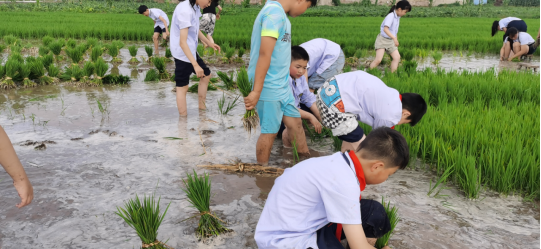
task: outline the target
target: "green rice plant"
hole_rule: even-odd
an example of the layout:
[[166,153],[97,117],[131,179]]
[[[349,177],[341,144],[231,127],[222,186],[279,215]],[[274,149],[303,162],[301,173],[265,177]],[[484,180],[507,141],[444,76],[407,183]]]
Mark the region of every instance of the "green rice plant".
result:
[[199,224],[196,230],[196,235],[200,238],[205,238],[213,236],[217,236],[223,233],[231,231],[223,225],[224,222],[215,215],[210,209],[211,187],[210,175],[205,173],[200,178],[194,170],[192,175],[187,173],[187,180],[183,179],[184,187],[182,190],[186,193],[188,200],[194,208],[196,208],[200,213],[190,218],[193,218],[199,216]]
[[367,50],[359,49],[357,50],[356,51],[354,55],[355,58],[362,58],[366,56]]
[[83,76],[84,75],[83,71],[79,65],[77,64],[72,64],[71,66],[67,67],[66,67],[65,71],[60,77],[63,81],[67,81],[71,83],[79,82]]
[[42,38],[42,42],[44,46],[49,46],[50,43],[54,42],[54,38],[48,35],[47,35]]
[[103,84],[102,80],[109,68],[109,65],[102,59],[104,58],[99,57],[96,61],[94,65],[95,69],[95,77],[93,81],[93,84],[99,86]]
[[239,57],[237,58],[242,58],[245,53],[245,49],[244,47],[240,47],[238,50],[237,56]]
[[218,71],[217,74],[224,84],[226,90],[232,90],[236,88],[236,84],[233,80],[233,71],[231,71],[229,77],[227,74],[220,71]]
[[384,199],[382,196],[382,202],[391,226],[391,230],[387,233],[381,237],[377,239],[375,246],[377,248],[382,248],[388,245],[388,243],[400,219],[397,212],[398,212],[398,208],[395,206],[391,207],[390,202],[390,201],[386,203],[385,204]]
[[98,44],[98,39],[96,38],[91,37],[86,39],[86,45],[87,49],[96,47]]
[[[197,83],[193,85],[188,88],[188,92],[193,93],[198,93],[198,91],[199,83]],[[208,84],[207,89],[207,91],[213,91],[217,90],[217,88],[211,84]]]
[[415,57],[415,53],[411,50],[405,50],[402,54],[402,58],[406,61],[412,61],[414,58]]
[[94,63],[95,62],[102,56],[103,52],[103,47],[99,46],[101,45],[96,45],[96,46],[92,48],[91,53],[91,59]]
[[[5,67],[0,64],[0,80],[5,76],[6,70],[5,72]],[[1,80],[0,82],[1,84]]]
[[120,63],[123,61],[117,57],[119,53],[119,48],[114,44],[110,44],[106,46],[107,50],[107,53],[113,58],[111,61],[111,63],[115,64]]
[[170,48],[166,48],[165,55],[166,58],[171,58],[172,56],[172,54]]
[[11,35],[5,35],[3,38],[4,42],[9,46],[10,46],[10,47],[18,42],[18,38],[17,38],[13,35],[9,34]]
[[77,42],[73,39],[70,38],[67,42],[66,45],[68,48],[75,48],[77,46]]
[[217,101],[219,109],[220,114],[223,115],[227,115],[229,111],[231,111],[237,104],[238,99],[239,101],[240,96],[238,96],[231,102],[227,102],[227,106],[226,103],[225,93],[224,92],[222,98],[218,99]]
[[113,75],[109,74],[109,75],[104,76],[102,80],[103,84],[115,84],[117,85],[126,84],[130,82],[130,77],[122,75]]
[[87,61],[83,66],[83,77],[80,82],[83,85],[89,84],[92,82],[90,78],[94,73],[95,69],[95,65],[91,61]]
[[24,88],[35,87],[37,84],[31,80],[30,79],[31,69],[29,63],[21,63],[20,65],[19,72],[20,76],[22,79],[22,83]]
[[48,76],[52,77],[54,81],[57,81],[58,77],[60,77],[60,69],[56,66],[52,64],[48,67],[47,68]]
[[55,57],[58,62],[59,56],[60,54],[64,45],[63,42],[59,41],[54,41],[49,44],[49,48],[55,56]]
[[[243,97],[247,97],[250,93],[252,91],[253,83],[249,80],[247,72],[243,65],[237,73],[237,85]],[[251,134],[251,131],[255,129],[259,124],[259,116],[255,109],[247,110],[243,117],[242,122],[243,120],[243,125],[246,131]]]
[[81,48],[82,47],[76,47],[72,48],[68,47],[66,50],[66,53],[70,59],[71,59],[74,64],[78,64],[83,58],[83,52]]
[[44,68],[48,68],[54,61],[54,59],[53,54],[49,53],[39,58],[43,64]]
[[135,57],[137,56],[137,52],[138,48],[134,45],[132,45],[128,47],[129,52],[132,57],[129,61],[130,64],[138,64],[139,62],[139,60]]
[[8,57],[8,61],[10,59],[16,60],[20,63],[24,63],[25,61],[23,57],[20,53],[13,53]]
[[44,56],[50,52],[50,49],[48,47],[44,46],[40,46],[38,52],[38,53],[40,56]]
[[340,139],[336,136],[332,136],[333,144],[332,144],[334,152],[335,151],[341,151],[342,145],[342,140]]
[[159,81],[160,79],[160,78],[159,74],[157,70],[152,68],[153,69],[149,69],[149,71],[147,71],[144,81],[146,82],[153,81]]
[[38,60],[37,59],[37,58],[32,56],[28,56],[25,58],[25,62],[28,63],[32,63]]
[[411,72],[415,72],[417,68],[418,65],[416,61],[404,61],[403,64],[405,71],[411,73]]
[[436,64],[439,64],[439,62],[442,58],[443,54],[440,52],[434,52],[433,54],[432,52],[432,56],[434,60],[435,65]]
[[[427,194],[427,196],[431,196],[438,187],[441,184],[447,182],[447,180],[454,170],[454,166],[452,165],[448,167],[447,167],[443,173],[439,178],[434,184],[434,186],[432,186],[432,178],[430,181],[430,185],[429,190]],[[435,194],[434,197],[440,196],[439,195],[440,191],[444,188],[440,188]]]
[[232,61],[231,60],[231,59],[235,53],[235,48],[227,46],[228,47],[224,47],[223,49],[225,53],[225,57],[226,57],[228,62]]
[[160,215],[160,204],[161,196],[156,202],[154,195],[147,197],[145,195],[141,201],[136,194],[135,199],[132,199],[125,203],[124,207],[117,207],[117,212],[114,212],[123,219],[129,226],[135,230],[142,243],[142,248],[149,248],[153,249],[166,248],[170,248],[163,242],[157,240],[158,234],[158,230],[169,208],[171,203],[168,204],[164,212]]
[[170,79],[170,74],[168,73],[166,69],[165,62],[164,58],[160,57],[154,57],[152,61],[154,65],[158,71],[158,75],[160,80]]
[[14,81],[13,78],[17,77],[18,72],[21,64],[23,64],[21,62],[15,59],[8,59],[4,67],[5,67],[5,76],[1,83],[0,84],[0,88],[7,89],[15,88],[16,86]]
[[125,44],[121,41],[117,40],[113,40],[115,41],[112,41],[111,45],[113,45],[117,47],[119,49],[120,49],[124,48]]
[[153,50],[152,46],[146,45],[145,46],[145,51],[147,55],[148,59],[148,63],[151,63],[152,59],[151,59],[153,55]]
[[1,53],[6,49],[6,45],[2,44],[0,44],[0,53]]
[[344,65],[343,72],[344,73],[351,72],[351,70],[352,70],[350,65],[346,65],[345,67]]
[[20,53],[22,52],[22,48],[23,48],[21,44],[20,43],[16,43],[10,46],[10,48],[11,52],[14,53]]
[[299,162],[300,162],[300,160],[297,147],[296,138],[292,141],[293,158],[293,164],[295,164]]
[[52,77],[45,75],[45,67],[42,61],[40,60],[36,60],[35,62],[31,63],[30,62],[30,67],[32,74],[36,79],[37,83],[42,85],[46,85],[50,84],[54,82],[54,80]]

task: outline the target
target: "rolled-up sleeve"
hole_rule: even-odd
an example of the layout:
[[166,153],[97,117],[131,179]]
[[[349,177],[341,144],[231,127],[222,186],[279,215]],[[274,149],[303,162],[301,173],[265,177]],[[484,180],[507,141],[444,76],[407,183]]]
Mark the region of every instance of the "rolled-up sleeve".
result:
[[391,13],[387,15],[383,22],[383,26],[385,26],[391,28],[394,20],[394,16],[393,13]]
[[177,17],[178,25],[180,30],[191,27],[192,26],[192,22],[191,21],[194,15],[195,14],[193,10],[183,10]]

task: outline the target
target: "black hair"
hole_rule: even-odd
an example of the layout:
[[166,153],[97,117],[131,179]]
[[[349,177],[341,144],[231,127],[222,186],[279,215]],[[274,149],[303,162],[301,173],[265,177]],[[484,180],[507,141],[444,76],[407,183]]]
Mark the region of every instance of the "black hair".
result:
[[303,48],[299,46],[292,46],[291,49],[291,59],[292,61],[297,60],[302,60],[309,61],[309,56],[306,50]]
[[361,143],[356,151],[361,151],[361,157],[370,160],[381,160],[386,162],[386,167],[398,167],[403,170],[408,165],[410,157],[409,151],[409,147],[406,140],[402,134],[395,130],[387,127],[379,127],[379,128],[372,130]]
[[519,31],[514,27],[510,27],[512,28],[507,29],[508,40],[512,40],[510,39],[515,36]]
[[412,7],[410,3],[406,0],[402,0],[392,6],[389,12],[390,13],[391,13],[397,9],[408,10],[408,12],[410,12],[412,11]]
[[499,21],[495,20],[492,25],[492,36],[494,36],[498,31]]
[[142,14],[149,8],[145,5],[140,5],[138,9],[139,14]]
[[319,0],[307,0],[305,1],[310,1],[311,3],[311,7],[315,7],[317,5],[317,1]]
[[426,112],[427,110],[427,106],[426,102],[422,96],[418,94],[414,93],[403,93],[402,95],[401,93],[402,101],[402,108],[405,109],[411,113],[411,114],[407,119],[411,121],[409,124],[412,126],[416,125],[421,119]]
[[[189,0],[189,2],[192,7],[193,9],[196,2],[196,0]],[[184,0],[179,0],[179,3],[182,2],[186,1]]]

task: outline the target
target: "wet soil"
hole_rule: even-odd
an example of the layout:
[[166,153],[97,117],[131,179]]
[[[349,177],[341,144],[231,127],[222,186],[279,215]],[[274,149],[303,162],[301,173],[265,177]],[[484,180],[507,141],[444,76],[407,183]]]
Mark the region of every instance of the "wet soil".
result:
[[[159,239],[176,248],[257,248],[252,237],[266,197],[275,182],[273,178],[203,169],[196,165],[223,164],[238,162],[255,163],[255,145],[259,132],[249,135],[244,131],[241,121],[244,110],[240,104],[225,117],[218,114],[217,100],[222,97],[222,91],[209,91],[207,98],[208,111],[199,111],[197,107],[197,94],[188,93],[188,118],[179,118],[171,82],[142,82],[145,72],[124,63],[118,66],[119,73],[133,76],[131,85],[79,88],[67,85],[56,85],[27,89],[16,89],[0,92],[0,122],[10,137],[34,187],[34,202],[21,210],[15,207],[19,200],[10,178],[4,171],[0,171],[0,248],[138,248],[141,244],[134,231],[115,214],[116,208],[135,195],[155,194],[161,197],[161,207],[172,204],[159,231]],[[433,173],[420,169],[408,169],[396,173],[384,184],[368,187],[362,197],[381,200],[381,196],[399,208],[400,221],[391,242],[394,248],[539,248],[540,232],[538,203],[526,202],[519,196],[504,196],[488,191],[477,200],[469,200],[451,184],[438,198],[426,196]],[[197,212],[190,205],[181,189],[183,179],[194,170],[199,173],[207,172],[211,174],[213,195],[211,209],[227,222],[234,232],[210,240],[200,241],[194,236],[196,219],[183,221]],[[270,165],[286,169],[294,164],[292,150],[281,147],[281,141],[277,139],[272,149]],[[309,144],[312,156],[324,156],[332,153],[330,138]],[[33,146],[20,146],[28,142],[46,144],[47,150],[35,150]],[[211,71],[228,70],[234,66],[210,64]],[[100,101],[109,111],[100,114],[96,100]],[[122,49],[122,59],[128,61],[127,50]],[[236,95],[229,92],[226,96],[230,102]],[[167,137],[182,138],[172,140]]]

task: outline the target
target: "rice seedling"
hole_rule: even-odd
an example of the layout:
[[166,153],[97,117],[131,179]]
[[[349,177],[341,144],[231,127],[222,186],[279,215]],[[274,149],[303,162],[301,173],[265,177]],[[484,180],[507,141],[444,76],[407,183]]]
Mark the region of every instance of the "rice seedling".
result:
[[75,48],[77,46],[77,42],[73,39],[70,38],[67,42],[66,45],[68,48]]
[[137,47],[134,45],[128,47],[129,52],[132,57],[129,61],[130,64],[138,64],[139,62],[140,61],[136,58],[137,54]]
[[170,48],[166,48],[165,55],[166,58],[171,58],[172,56],[172,54]]
[[28,56],[25,58],[25,62],[28,63],[32,63],[36,61],[37,60],[36,57],[30,56]]
[[402,53],[402,58],[406,61],[412,61],[415,55],[415,53],[411,50],[407,50]]
[[238,50],[237,56],[242,59],[242,58],[245,53],[245,49],[244,47],[240,47]]
[[80,66],[76,64],[72,64],[71,66],[67,67],[66,67],[65,71],[60,77],[61,80],[67,81],[72,83],[80,81],[80,80],[83,76],[83,71]]
[[6,49],[6,45],[2,44],[0,44],[0,53],[1,53]]
[[332,136],[333,144],[332,142],[333,150],[336,151],[341,151],[342,145],[342,140],[335,136]]
[[161,39],[160,47],[168,47],[168,45],[169,37],[166,39]]
[[163,80],[168,79],[171,77],[169,73],[168,73],[166,69],[165,62],[164,58],[160,57],[155,57],[151,60],[158,71],[158,75],[160,80]]
[[232,90],[236,88],[236,84],[233,80],[233,71],[231,71],[229,77],[227,74],[220,71],[218,71],[217,74],[218,76],[222,81],[223,82],[226,89],[227,90]]
[[359,49],[357,50],[356,51],[354,55],[354,57],[360,59],[358,58],[362,58],[366,56],[366,50]]
[[58,62],[59,56],[60,54],[64,45],[63,42],[59,41],[54,41],[49,44],[49,48],[55,56],[55,57]]
[[440,52],[434,52],[432,55],[432,56],[434,60],[434,64],[439,64],[439,62],[442,58],[443,54]]
[[83,76],[80,82],[80,84],[84,85],[92,83],[90,78],[94,73],[95,69],[95,65],[91,61],[87,61],[83,66],[82,72],[83,70]]
[[0,64],[0,80],[5,76],[6,70],[5,72],[5,67]]
[[103,84],[115,84],[119,85],[122,84],[127,84],[131,80],[130,77],[122,75],[113,75],[109,74],[109,75],[104,76],[102,80]]
[[4,89],[8,89],[15,88],[16,86],[14,81],[13,78],[17,76],[20,66],[21,62],[17,60],[13,59],[8,59],[4,67],[5,67],[5,76],[0,85],[0,87]]
[[[188,92],[193,93],[198,93],[198,89],[199,83],[197,83],[193,85],[188,88]],[[208,84],[207,89],[207,91],[213,91],[217,90],[217,88],[211,84]]]
[[16,43],[10,46],[10,48],[11,52],[14,53],[21,53],[22,51],[22,47],[20,43]]
[[227,102],[227,106],[226,103],[225,93],[224,92],[222,98],[218,99],[217,101],[219,109],[220,114],[223,115],[227,115],[229,111],[231,111],[237,104],[238,99],[239,101],[240,96],[238,96],[231,102]]
[[20,53],[13,53],[8,57],[8,61],[10,59],[16,60],[20,63],[24,63],[25,61],[23,57]]
[[9,46],[11,47],[12,45],[16,44],[18,40],[19,39],[15,37],[16,36],[9,34],[11,35],[5,35],[3,38],[4,42]]
[[231,47],[227,46],[229,47],[224,47],[225,57],[226,57],[228,62],[232,61],[231,60],[231,59],[235,53],[235,48]]
[[69,46],[66,50],[66,53],[70,59],[71,59],[74,64],[78,64],[83,58],[83,52],[82,47],[76,47],[70,48]]
[[164,212],[160,215],[160,206],[161,196],[156,202],[154,195],[147,197],[145,195],[141,201],[137,195],[132,199],[125,203],[124,207],[117,207],[117,212],[114,212],[123,219],[129,226],[135,230],[142,243],[142,248],[156,249],[165,248],[170,248],[165,243],[158,240],[158,230],[169,208],[171,203],[168,204]]
[[112,58],[111,63],[115,64],[117,63],[121,63],[122,61],[121,59],[117,58],[117,57],[119,53],[119,48],[114,44],[110,44],[106,46],[107,50],[107,52],[113,59]]
[[48,45],[54,41],[54,38],[48,35],[47,35],[42,38],[42,42],[44,46],[50,46]]
[[345,67],[344,65],[343,72],[344,73],[351,72],[351,70],[352,70],[350,65],[346,65]]
[[391,225],[391,230],[387,233],[381,237],[377,239],[375,246],[377,248],[382,248],[388,245],[389,240],[393,233],[396,226],[400,219],[397,212],[398,208],[395,206],[391,207],[390,202],[390,201],[386,203],[385,204],[384,199],[382,196],[382,203],[386,212],[386,213]]
[[[429,190],[427,194],[427,196],[431,196],[432,193],[437,189],[439,185],[446,182],[449,177],[453,172],[454,171],[454,167],[452,165],[445,169],[445,170],[439,179],[435,182],[434,186],[432,186],[432,178],[430,181],[430,185]],[[438,197],[440,192],[443,188],[441,188],[435,193],[434,197]]]
[[54,82],[54,80],[52,77],[45,75],[45,68],[41,60],[37,60],[29,64],[30,70],[32,75],[40,85],[46,85],[50,84]]
[[113,40],[115,41],[112,41],[111,45],[113,45],[117,47],[118,49],[122,49],[125,45],[122,41],[117,40]]
[[[249,81],[248,75],[246,70],[243,65],[237,73],[237,85],[244,98],[248,96],[252,90],[253,83]],[[245,130],[249,133],[256,128],[259,124],[259,116],[255,110],[256,109],[247,110],[242,120]]]
[[21,63],[20,66],[19,70],[20,78],[22,78],[22,83],[24,88],[35,87],[37,84],[31,80],[29,78],[31,73],[31,69],[29,63]]
[[40,46],[38,50],[38,54],[41,56],[43,56],[47,55],[50,51],[50,49],[48,47],[44,46]]
[[43,64],[44,67],[47,68],[54,62],[54,59],[53,54],[48,53],[48,54],[45,55],[39,58]]
[[416,61],[404,61],[403,65],[406,72],[410,72],[409,73],[417,71],[416,70],[418,65]]
[[48,76],[52,77],[53,78],[53,82],[57,82],[58,81],[58,77],[60,77],[60,69],[54,65],[52,64],[48,67],[47,68]]
[[146,45],[145,46],[145,51],[147,55],[148,59],[148,63],[151,63],[151,59],[153,55],[153,50],[152,46]]
[[225,223],[210,211],[211,183],[209,174],[204,173],[203,176],[198,176],[194,169],[193,175],[187,173],[187,180],[183,179],[184,187],[182,190],[186,193],[188,200],[200,213],[188,219],[194,218],[199,216],[200,217],[198,226],[196,230],[196,235],[200,238],[205,238],[219,235],[231,231],[222,224]]
[[296,138],[292,141],[293,158],[293,164],[295,164],[299,162],[300,162],[300,160],[297,147]]
[[98,39],[96,38],[91,37],[86,39],[86,45],[87,49],[96,47],[98,44]]
[[92,48],[91,53],[91,59],[94,63],[95,62],[102,56],[103,52],[103,47],[99,46],[101,45],[96,45],[96,46]]
[[159,81],[160,79],[160,77],[158,71],[155,69],[149,69],[146,74],[144,81],[146,82],[155,81]]
[[95,77],[93,81],[93,84],[99,86],[103,84],[102,79],[105,75],[109,67],[109,66],[101,57],[97,59],[94,65],[95,69]]

